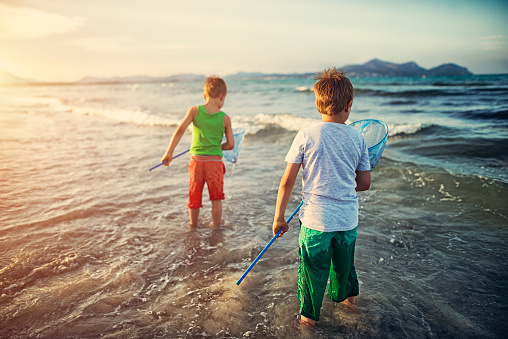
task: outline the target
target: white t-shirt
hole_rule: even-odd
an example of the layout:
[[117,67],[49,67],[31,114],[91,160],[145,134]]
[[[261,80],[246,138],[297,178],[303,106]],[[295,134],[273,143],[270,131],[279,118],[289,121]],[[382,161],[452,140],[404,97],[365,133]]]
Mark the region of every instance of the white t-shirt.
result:
[[300,219],[305,227],[316,230],[326,232],[350,230],[358,226],[358,198],[356,192],[356,171],[370,171],[370,165],[367,147],[364,137],[356,130],[348,125],[328,122],[322,122],[303,129],[298,132],[285,158],[285,162],[296,163],[301,163],[303,168],[303,204],[299,214]]

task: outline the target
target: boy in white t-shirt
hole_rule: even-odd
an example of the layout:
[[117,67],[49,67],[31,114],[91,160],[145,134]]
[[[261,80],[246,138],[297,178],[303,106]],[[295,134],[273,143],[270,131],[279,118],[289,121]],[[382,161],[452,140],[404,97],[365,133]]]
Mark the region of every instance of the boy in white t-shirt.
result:
[[370,186],[370,166],[368,152],[365,140],[361,134],[353,128],[345,124],[351,111],[354,92],[353,86],[344,73],[333,68],[325,70],[316,77],[317,82],[314,86],[317,108],[322,117],[322,122],[299,131],[285,159],[287,166],[280,183],[277,199],[273,227],[274,235],[282,228],[281,236],[287,231],[289,226],[285,221],[284,213],[290,199],[299,170],[303,168],[302,206],[299,215],[300,219],[298,289],[301,323],[313,326],[319,319],[323,297],[329,277],[328,297],[337,303],[347,299],[353,305],[360,290],[354,264],[354,258],[358,219],[358,200],[356,192],[368,190]]

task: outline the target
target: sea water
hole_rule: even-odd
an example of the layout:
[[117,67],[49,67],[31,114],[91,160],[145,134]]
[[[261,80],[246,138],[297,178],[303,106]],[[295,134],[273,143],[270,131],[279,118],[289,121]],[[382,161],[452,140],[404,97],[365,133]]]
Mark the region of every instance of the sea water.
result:
[[[191,106],[202,103],[202,82],[170,83],[1,87],[0,97],[0,338],[157,338],[283,338],[292,337],[315,338],[360,337],[385,338],[503,338],[508,332],[508,242],[508,76],[485,76],[418,78],[352,78],[356,91],[350,121],[372,118],[386,121],[391,131],[383,157],[372,174],[372,189],[359,193],[360,213],[356,251],[356,265],[361,291],[355,307],[324,301],[318,326],[312,331],[298,326],[297,269],[298,219],[291,221],[289,232],[275,242],[238,287],[236,281],[272,237],[271,228],[278,185],[285,166],[284,157],[298,129],[320,121],[314,102],[313,79],[277,79],[228,81],[228,95],[223,109],[231,118],[233,126],[247,129],[238,164],[226,164],[223,226],[214,229],[206,192],[198,228],[189,228],[187,211],[188,155],[182,156],[167,166],[148,172],[160,159],[174,130]],[[298,180],[286,216],[299,205],[301,185]],[[187,150],[191,139],[190,129],[175,152]]]

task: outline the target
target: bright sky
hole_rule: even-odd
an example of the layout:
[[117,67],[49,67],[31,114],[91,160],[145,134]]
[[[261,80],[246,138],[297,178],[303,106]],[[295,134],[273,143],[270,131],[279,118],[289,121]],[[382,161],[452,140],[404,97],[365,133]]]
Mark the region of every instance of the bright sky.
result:
[[232,0],[0,0],[0,68],[20,77],[42,81],[74,81],[86,76],[108,77],[137,75],[166,76],[183,73],[216,74],[223,76],[241,71],[270,73],[315,72],[325,67],[364,63],[374,58],[399,63],[414,61],[426,69],[450,62],[464,66],[474,73],[508,73],[508,0],[357,0],[256,0],[252,1]]

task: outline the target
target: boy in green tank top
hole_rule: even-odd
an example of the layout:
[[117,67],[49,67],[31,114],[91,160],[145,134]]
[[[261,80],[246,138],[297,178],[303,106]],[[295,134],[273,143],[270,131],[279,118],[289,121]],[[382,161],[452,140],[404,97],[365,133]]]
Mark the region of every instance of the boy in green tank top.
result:
[[[193,136],[190,153],[191,157],[189,165],[189,200],[188,207],[191,226],[197,226],[200,208],[202,207],[202,191],[206,182],[212,204],[212,218],[214,226],[220,226],[222,217],[222,200],[224,200],[223,179],[225,172],[225,167],[222,161],[222,150],[230,150],[234,148],[234,137],[230,117],[220,110],[224,104],[227,91],[225,81],[219,77],[214,76],[206,79],[204,87],[204,96],[205,104],[191,107],[183,120],[173,134],[167,149],[160,163],[168,162],[164,165],[168,167],[173,157],[173,152],[189,125],[193,122]],[[226,142],[222,144],[223,135],[226,135]]]

